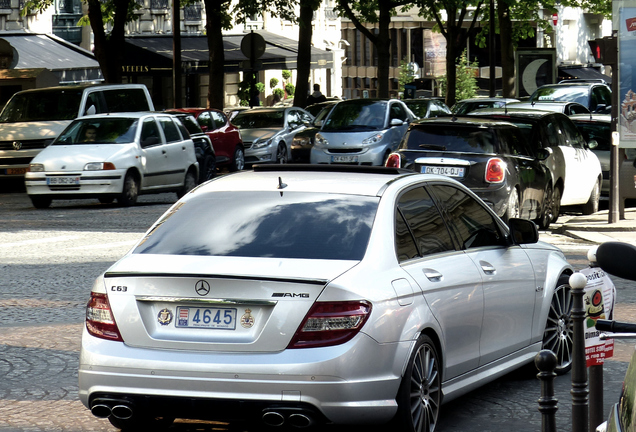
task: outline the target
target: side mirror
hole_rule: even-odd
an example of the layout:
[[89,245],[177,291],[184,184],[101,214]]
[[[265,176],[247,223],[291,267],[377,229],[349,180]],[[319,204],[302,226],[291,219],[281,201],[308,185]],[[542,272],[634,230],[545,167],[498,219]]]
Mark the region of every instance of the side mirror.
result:
[[537,243],[539,239],[538,229],[535,223],[526,219],[510,218],[508,222],[508,225],[510,229],[512,239],[515,244],[530,244]]
[[588,147],[593,150],[594,148],[595,150],[598,146],[598,142],[595,140],[590,140],[588,143]]
[[634,281],[636,278],[636,267],[633,266],[636,259],[636,247],[628,243],[616,242],[605,242],[598,246],[596,253],[596,261],[601,268],[612,275]]
[[536,153],[538,159],[543,161],[549,157],[551,153],[548,149],[538,149]]
[[315,128],[316,127],[321,128],[323,126],[324,122],[324,120],[319,120],[314,123]]
[[393,119],[391,119],[390,124],[391,127],[396,126],[400,126],[404,124],[405,122],[399,119],[395,118]]

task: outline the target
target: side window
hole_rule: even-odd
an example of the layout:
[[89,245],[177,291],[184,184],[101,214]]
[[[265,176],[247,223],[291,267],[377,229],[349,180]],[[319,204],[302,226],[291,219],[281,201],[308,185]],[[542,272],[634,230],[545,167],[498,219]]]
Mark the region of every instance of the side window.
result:
[[106,112],[130,112],[149,111],[150,109],[145,92],[141,89],[128,88],[126,89],[102,90],[106,105]]
[[546,123],[545,134],[550,146],[568,145],[565,141],[561,136],[562,135],[560,126],[554,117],[548,119]]
[[293,129],[294,129],[298,127],[302,124],[300,119],[299,112],[296,110],[290,110],[287,115],[287,121],[289,126]]
[[176,123],[179,130],[184,141],[185,140],[190,139],[190,135],[187,129],[184,124],[180,121],[177,121]]
[[[590,111],[583,106],[577,105],[572,105],[570,109],[570,111],[569,115],[578,114],[585,114],[589,112]],[[594,108],[589,108],[593,110],[596,108],[596,104],[594,104]]]
[[226,125],[227,121],[227,119],[224,114],[214,111],[212,111],[208,114],[210,114],[213,120],[214,124],[214,129],[218,129]]
[[197,120],[200,126],[204,127],[204,126],[211,130],[215,128],[211,120],[211,117],[209,112],[202,112],[197,118]]
[[394,119],[398,119],[403,121],[407,121],[407,116],[406,112],[400,103],[394,103],[391,105],[390,114],[390,120]]
[[106,112],[106,107],[105,109],[104,103],[101,92],[93,92],[88,95],[85,106],[85,111],[83,115],[89,115],[102,113]]
[[496,221],[492,215],[475,199],[461,190],[453,186],[437,185],[433,185],[431,188],[439,201],[443,203],[451,219],[452,228],[463,249],[467,249],[488,246],[502,246],[506,245],[506,239],[502,234]]
[[300,112],[300,115],[303,123],[310,123],[312,122],[312,118],[311,117],[308,113],[302,112]]
[[141,139],[141,147],[145,148],[154,145],[160,144],[161,140],[159,132],[158,127],[154,118],[151,117],[144,119],[142,126]]
[[503,129],[501,138],[506,140],[508,144],[508,147],[512,155],[519,156],[530,156],[533,154],[528,147],[526,141],[521,132],[515,129],[508,129],[510,130]]
[[578,131],[575,125],[567,118],[559,118],[564,134],[569,146],[579,149],[585,148],[585,142],[582,136]]
[[427,191],[423,187],[419,187],[406,192],[400,197],[396,214],[396,235],[395,239],[398,258],[400,262],[413,258],[454,249],[450,234],[436,206]]
[[611,91],[606,87],[604,86],[599,86],[601,87],[597,87],[598,91],[598,103],[604,104],[608,107],[612,105]]
[[182,139],[177,127],[172,119],[168,117],[159,117],[158,119],[165,136],[166,140],[168,143],[181,141]]

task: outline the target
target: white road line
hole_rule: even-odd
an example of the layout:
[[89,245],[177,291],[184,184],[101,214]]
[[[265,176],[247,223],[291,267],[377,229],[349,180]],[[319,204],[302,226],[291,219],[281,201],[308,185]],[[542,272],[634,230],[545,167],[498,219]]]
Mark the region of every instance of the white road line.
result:
[[107,249],[120,247],[125,246],[132,246],[138,242],[138,240],[133,240],[129,241],[119,242],[114,243],[110,243],[96,244],[81,246],[70,248],[67,250],[79,250],[102,249]]
[[0,248],[14,247],[18,246],[38,244],[49,243],[62,242],[72,240],[80,239],[80,236],[58,236],[60,237],[43,238],[39,239],[25,240],[19,242],[7,243],[0,244]]

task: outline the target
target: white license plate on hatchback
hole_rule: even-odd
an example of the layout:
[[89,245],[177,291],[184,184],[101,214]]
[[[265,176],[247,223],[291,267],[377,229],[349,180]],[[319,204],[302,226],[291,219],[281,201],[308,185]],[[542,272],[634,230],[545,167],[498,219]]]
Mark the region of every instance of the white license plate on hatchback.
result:
[[358,156],[344,155],[342,156],[332,156],[332,163],[357,163],[358,161]]
[[180,328],[204,328],[215,329],[234,330],[236,326],[237,309],[233,308],[203,307],[177,307],[177,315],[175,325]]
[[430,174],[435,174],[442,175],[450,177],[463,178],[465,173],[465,168],[461,167],[439,166],[421,166],[421,173]]
[[76,185],[80,184],[80,177],[47,177],[47,184],[50,185]]

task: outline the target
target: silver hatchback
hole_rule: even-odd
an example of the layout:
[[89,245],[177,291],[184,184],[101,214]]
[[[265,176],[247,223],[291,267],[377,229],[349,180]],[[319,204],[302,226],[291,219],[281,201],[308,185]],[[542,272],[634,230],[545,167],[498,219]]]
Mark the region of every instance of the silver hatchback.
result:
[[333,109],[315,139],[315,143],[310,153],[310,162],[316,164],[383,165],[390,153],[396,150],[409,125],[416,117],[412,112],[402,101],[396,100],[364,99],[341,101]]
[[395,420],[397,429],[434,431],[441,404],[531,361],[543,346],[558,353],[558,372],[566,372],[571,364],[571,335],[568,276],[573,272],[560,249],[538,241],[537,227],[530,221],[512,218],[507,227],[478,197],[449,177],[404,172],[389,168],[302,165],[266,165],[210,180],[179,200],[156,222],[134,248],[95,281],[88,303],[79,364],[79,398],[96,416],[108,418],[115,426],[132,430],[182,418],[260,422],[265,425],[306,427],[315,424],[378,424]]

